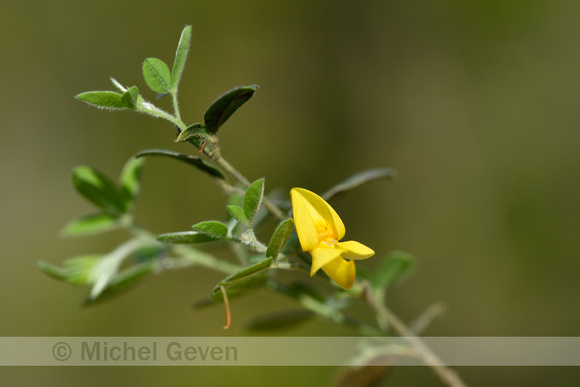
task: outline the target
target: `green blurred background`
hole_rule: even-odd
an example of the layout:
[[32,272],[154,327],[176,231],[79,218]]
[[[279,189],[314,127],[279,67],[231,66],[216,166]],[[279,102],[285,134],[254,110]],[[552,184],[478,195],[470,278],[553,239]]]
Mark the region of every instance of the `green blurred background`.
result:
[[[380,254],[399,248],[415,255],[419,262],[416,274],[389,294],[389,306],[406,321],[418,316],[431,302],[444,301],[448,311],[425,332],[430,336],[579,336],[580,208],[580,3],[576,1],[232,1],[1,1],[0,5],[0,164],[1,189],[0,336],[245,336],[244,322],[256,312],[296,306],[264,291],[233,302],[233,328],[224,332],[222,308],[191,312],[191,303],[205,296],[221,275],[199,268],[155,276],[118,300],[93,308],[80,308],[85,290],[53,281],[35,269],[38,258],[55,264],[80,253],[109,251],[126,237],[122,232],[84,239],[61,240],[57,232],[68,220],[92,209],[73,190],[69,175],[74,166],[85,163],[115,177],[127,158],[142,149],[160,147],[189,152],[185,145],[173,145],[174,129],[166,122],[126,112],[104,113],[72,99],[76,93],[110,88],[110,75],[127,85],[136,84],[150,100],[140,70],[143,59],[152,56],[171,62],[182,27],[193,25],[192,46],[179,91],[183,118],[188,124],[198,121],[213,98],[234,86],[258,83],[262,88],[221,130],[222,153],[252,180],[266,175],[267,189],[301,186],[320,192],[360,169],[390,165],[400,172],[396,183],[379,182],[357,190],[333,204],[347,225],[347,236],[373,247]],[[1,386],[199,385],[322,386],[336,375],[338,368],[140,368],[53,368],[0,368]],[[156,233],[185,230],[198,221],[225,216],[221,192],[208,177],[170,160],[149,159],[136,217]],[[459,368],[469,386],[579,385],[580,368]],[[426,368],[396,368],[387,386],[433,386],[439,383]],[[351,331],[318,321],[279,335],[352,335]],[[372,317],[361,308],[361,318]]]

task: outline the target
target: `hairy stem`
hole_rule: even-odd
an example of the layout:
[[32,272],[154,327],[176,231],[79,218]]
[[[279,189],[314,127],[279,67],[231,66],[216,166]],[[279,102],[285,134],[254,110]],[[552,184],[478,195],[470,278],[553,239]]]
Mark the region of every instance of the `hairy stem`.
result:
[[[200,152],[204,153],[232,179],[247,188],[251,183],[248,179],[230,164],[226,159],[222,157],[216,137],[213,146],[205,146],[204,148],[200,148]],[[167,114],[163,115],[160,113],[159,117],[164,118],[168,120],[178,127],[180,131],[186,130],[187,125],[180,119],[177,102],[176,95],[173,94],[175,111],[176,117]],[[270,200],[266,197],[263,197],[262,201],[265,207],[275,216],[280,220],[284,220],[286,217],[283,211]]]
[[174,109],[175,118],[179,121],[181,121],[180,113],[179,108],[178,100],[177,96],[177,92],[176,91],[171,93]]
[[[231,177],[236,181],[246,187],[247,187],[251,184],[249,180],[232,166],[232,165],[218,153],[214,154],[212,159]],[[283,211],[278,208],[271,200],[264,196],[262,200],[265,207],[275,216],[280,220],[284,220],[286,217]]]
[[418,355],[427,366],[431,367],[434,372],[440,379],[445,384],[452,387],[464,387],[466,386],[459,376],[452,370],[446,366],[440,358],[428,347],[424,344],[422,340],[382,303],[378,302],[374,295],[369,283],[365,281],[364,285],[364,297],[367,302],[375,311],[378,317],[386,322],[400,337],[406,341],[417,351]]

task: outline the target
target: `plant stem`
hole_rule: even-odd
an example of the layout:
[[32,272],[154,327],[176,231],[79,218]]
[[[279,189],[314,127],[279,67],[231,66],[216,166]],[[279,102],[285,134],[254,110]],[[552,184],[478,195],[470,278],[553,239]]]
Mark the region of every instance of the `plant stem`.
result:
[[178,101],[177,96],[177,92],[176,89],[173,93],[172,91],[171,93],[174,109],[175,117],[178,121],[182,121],[181,120]]
[[138,111],[158,118],[162,118],[168,121],[177,126],[182,130],[184,130],[188,127],[181,120],[170,114],[157,107],[151,103],[146,101],[142,101],[136,109]]
[[444,305],[440,303],[435,303],[428,306],[426,310],[411,324],[409,328],[417,335],[424,331],[431,323],[432,321],[443,313],[445,309]]
[[[249,180],[229,163],[226,159],[222,157],[216,138],[213,147],[207,147],[201,151],[207,154],[211,160],[224,170],[232,179],[246,187],[247,187],[251,184]],[[168,120],[178,127],[181,131],[186,129],[187,125],[181,120],[179,112],[177,97],[176,93],[172,93],[173,102],[175,111],[175,116],[170,115],[157,108],[153,105],[147,106],[151,111],[155,111],[155,115]],[[280,220],[284,220],[286,217],[283,211],[278,208],[273,202],[266,197],[263,197],[262,201],[265,207],[275,216]]]
[[250,181],[238,171],[225,159],[221,156],[220,152],[216,145],[216,148],[210,156],[214,162],[224,170],[227,171],[225,172],[236,181],[246,187],[250,186]]
[[[248,179],[230,164],[226,159],[222,157],[216,138],[213,147],[206,147],[202,152],[209,156],[211,160],[225,171],[233,180],[247,188],[251,183]],[[181,131],[186,129],[187,125],[182,121],[179,115],[177,96],[172,93],[172,96],[174,100],[175,116],[170,115],[153,106],[151,110],[155,109],[157,116],[168,120],[178,127]],[[273,202],[266,197],[263,197],[262,201],[265,207],[275,216],[280,220],[284,220],[286,217],[283,211],[278,208]]]
[[[212,155],[212,160],[224,170],[226,171],[226,173],[236,181],[246,187],[247,187],[251,184],[249,180],[232,166],[227,160],[222,157],[219,150]],[[282,210],[281,210],[270,200],[264,196],[262,200],[265,207],[275,216],[280,220],[284,220],[286,217]]]
[[383,304],[377,301],[375,297],[369,283],[365,281],[363,285],[364,291],[364,298],[375,311],[380,318],[389,324],[389,325],[400,337],[406,341],[417,351],[418,355],[425,364],[433,369],[434,373],[439,377],[442,382],[451,387],[467,387],[456,373],[445,365],[441,359],[394,314]]

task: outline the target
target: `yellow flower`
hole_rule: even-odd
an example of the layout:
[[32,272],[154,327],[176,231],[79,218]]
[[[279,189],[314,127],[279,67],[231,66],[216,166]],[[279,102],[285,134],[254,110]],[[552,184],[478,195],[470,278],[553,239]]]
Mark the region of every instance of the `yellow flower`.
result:
[[366,259],[374,255],[374,251],[361,243],[354,241],[338,242],[345,236],[345,227],[339,216],[331,206],[319,196],[312,192],[302,188],[293,188],[290,192],[292,202],[293,216],[298,237],[303,251],[309,251],[312,257],[311,276],[321,269],[340,286],[346,289],[350,289],[355,281],[356,272],[354,260]]

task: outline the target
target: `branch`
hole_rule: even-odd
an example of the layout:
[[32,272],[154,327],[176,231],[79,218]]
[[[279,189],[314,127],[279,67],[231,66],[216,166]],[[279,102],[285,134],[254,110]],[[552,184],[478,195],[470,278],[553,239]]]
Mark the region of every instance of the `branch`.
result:
[[442,382],[451,387],[467,387],[456,373],[445,365],[443,361],[412,331],[395,315],[383,304],[379,303],[374,296],[369,283],[366,280],[363,284],[364,293],[363,294],[365,300],[375,311],[380,319],[388,323],[399,336],[410,344],[417,352],[419,358],[428,366],[432,368],[435,374],[439,377]]

